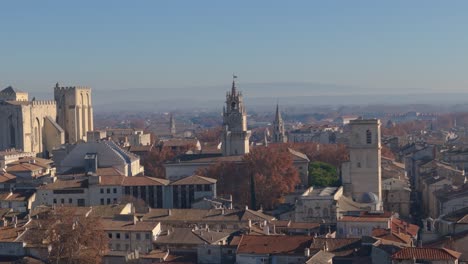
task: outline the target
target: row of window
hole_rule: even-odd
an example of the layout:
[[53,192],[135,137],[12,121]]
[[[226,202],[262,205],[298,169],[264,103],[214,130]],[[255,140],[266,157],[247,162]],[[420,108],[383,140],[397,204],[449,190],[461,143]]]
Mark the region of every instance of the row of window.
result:
[[[124,233],[124,239],[126,240],[130,239],[130,233]],[[146,240],[150,240],[151,238],[151,234],[147,233],[145,233],[145,238]],[[136,233],[136,240],[141,240],[141,237],[142,239],[141,233]],[[115,233],[115,239],[121,239],[121,233]],[[113,239],[113,233],[108,233],[108,235],[109,239]]]
[[[105,199],[103,198],[100,199],[100,204],[103,205],[105,205]],[[109,198],[107,198],[107,205],[111,204],[111,199]],[[117,198],[113,198],[112,203],[115,204],[117,203]]]
[[[76,199],[78,207],[79,206],[85,206],[85,203],[84,199]],[[68,204],[73,204],[73,200],[72,198],[68,198]],[[65,198],[61,198],[60,201],[61,204],[65,204]],[[57,204],[58,202],[56,198],[54,198],[53,201],[54,204]]]
[[[111,193],[111,189],[109,188],[107,188],[106,191],[106,193],[109,193],[107,194]],[[114,194],[117,193],[117,188],[113,188],[112,190]],[[103,194],[104,194],[104,188],[100,188],[100,193]]]

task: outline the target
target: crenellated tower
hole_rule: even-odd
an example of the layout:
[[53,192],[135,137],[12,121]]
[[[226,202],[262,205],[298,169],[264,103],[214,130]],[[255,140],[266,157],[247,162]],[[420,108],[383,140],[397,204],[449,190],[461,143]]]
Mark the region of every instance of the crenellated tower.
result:
[[54,88],[54,98],[57,103],[57,123],[65,130],[65,141],[68,143],[75,143],[81,140],[86,141],[86,133],[93,130],[93,110],[91,96],[91,88],[87,87],[61,87],[58,82]]
[[226,104],[223,110],[223,123],[222,146],[222,150],[223,156],[243,155],[249,152],[249,142],[251,131],[247,130],[247,114],[244,106],[242,93],[237,91],[235,80],[238,77],[233,76],[231,91],[226,93]]
[[276,143],[283,143],[287,142],[287,137],[285,133],[284,124],[281,113],[279,109],[279,105],[277,103],[276,110],[275,119],[273,122],[272,141]]

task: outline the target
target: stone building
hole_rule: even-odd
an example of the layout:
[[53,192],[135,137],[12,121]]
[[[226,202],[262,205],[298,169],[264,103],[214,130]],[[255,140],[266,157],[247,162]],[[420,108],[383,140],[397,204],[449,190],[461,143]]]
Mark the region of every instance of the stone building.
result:
[[342,164],[342,179],[344,195],[351,198],[356,201],[362,203],[367,203],[366,197],[375,196],[381,204],[382,199],[381,182],[381,145],[380,120],[376,119],[369,119],[367,120],[359,119],[350,121],[351,131],[349,141],[349,145],[350,161]]
[[43,101],[35,100],[29,101],[27,93],[15,90],[11,86],[0,92],[0,150],[15,148],[27,152],[32,152],[42,156],[46,156],[55,148],[64,143],[64,131],[55,121],[57,116],[56,109],[56,101]]
[[276,110],[275,119],[273,122],[272,141],[272,142],[279,143],[283,143],[287,142],[287,137],[285,131],[284,124],[279,107],[277,104]]
[[54,89],[54,96],[55,100],[44,101],[35,99],[29,100],[27,92],[23,92],[10,87],[6,88],[0,92],[0,150],[15,148],[27,152],[33,152],[37,155],[46,157],[49,156],[52,150],[57,148],[66,142],[71,143],[86,139],[86,132],[93,129],[93,113],[91,99],[91,89],[86,87],[60,87],[58,82]]
[[54,98],[56,102],[57,119],[57,123],[62,127],[65,132],[65,141],[71,144],[81,140],[86,141],[86,133],[93,130],[93,110],[91,98],[91,88],[87,87],[61,87],[58,82],[54,89]]
[[223,110],[223,122],[222,145],[222,150],[223,156],[243,155],[249,152],[249,142],[251,131],[247,129],[247,113],[243,101],[242,93],[237,91],[235,82],[233,79],[231,91],[226,94],[226,105]]

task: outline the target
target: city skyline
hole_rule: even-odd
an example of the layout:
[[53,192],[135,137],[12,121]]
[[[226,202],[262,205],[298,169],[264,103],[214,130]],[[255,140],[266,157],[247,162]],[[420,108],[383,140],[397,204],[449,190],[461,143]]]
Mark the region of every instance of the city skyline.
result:
[[465,47],[468,42],[463,26],[468,20],[463,13],[468,5],[461,1],[452,1],[448,4],[434,1],[397,1],[378,3],[369,1],[349,2],[317,2],[299,1],[292,3],[273,1],[250,2],[238,1],[231,3],[208,1],[201,2],[169,3],[145,1],[131,4],[123,1],[65,3],[57,1],[31,2],[26,6],[13,2],[0,5],[5,12],[0,18],[0,33],[6,38],[0,44],[0,55],[5,63],[0,66],[0,88],[11,86],[34,93],[50,90],[57,81],[64,85],[87,85],[102,91],[129,89],[178,89],[194,87],[220,86],[220,92],[228,85],[232,71],[239,75],[241,83],[317,83],[350,87],[381,94],[390,91],[463,92],[468,82],[462,69],[467,68]]

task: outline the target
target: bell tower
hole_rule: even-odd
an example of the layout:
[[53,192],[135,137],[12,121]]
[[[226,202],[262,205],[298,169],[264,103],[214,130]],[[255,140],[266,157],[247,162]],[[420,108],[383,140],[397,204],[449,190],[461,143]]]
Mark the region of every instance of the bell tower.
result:
[[249,152],[249,139],[252,131],[247,130],[247,116],[243,101],[242,93],[237,91],[235,80],[238,77],[234,75],[232,85],[231,91],[226,93],[226,104],[223,110],[223,123],[222,146],[222,150],[223,156],[243,155]]

